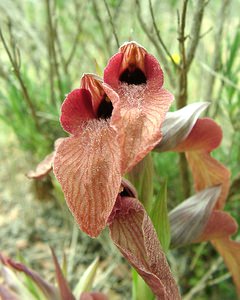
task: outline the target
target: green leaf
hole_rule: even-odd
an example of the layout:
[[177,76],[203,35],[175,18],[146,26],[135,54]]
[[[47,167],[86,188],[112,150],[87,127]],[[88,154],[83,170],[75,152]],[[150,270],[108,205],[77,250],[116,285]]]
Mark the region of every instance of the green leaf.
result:
[[235,59],[238,57],[238,53],[240,42],[240,31],[238,30],[236,30],[235,35],[233,39],[233,41],[231,45],[228,45],[229,49],[230,47],[230,52],[229,57],[227,62],[227,66],[226,70],[225,75],[228,75],[231,71],[234,64]]
[[84,292],[90,291],[92,288],[93,283],[97,270],[99,266],[99,258],[97,257],[85,271],[81,277],[79,281],[75,287],[73,293],[76,298],[76,299],[80,299],[80,295]]
[[165,179],[165,181],[162,187],[161,187],[159,195],[153,203],[150,216],[158,236],[159,240],[164,251],[166,253],[169,247],[171,238],[170,235],[170,227],[168,215],[167,202],[167,182]]
[[135,166],[128,174],[127,179],[133,184],[136,189],[138,193],[138,198],[143,205],[147,212],[149,213],[152,205],[153,193],[153,174],[154,176],[153,163],[151,153],[149,153],[146,157]]
[[154,294],[153,293],[149,287],[142,278],[137,272],[136,270],[132,268],[132,300],[146,300],[146,299],[150,300],[154,300],[155,298]]

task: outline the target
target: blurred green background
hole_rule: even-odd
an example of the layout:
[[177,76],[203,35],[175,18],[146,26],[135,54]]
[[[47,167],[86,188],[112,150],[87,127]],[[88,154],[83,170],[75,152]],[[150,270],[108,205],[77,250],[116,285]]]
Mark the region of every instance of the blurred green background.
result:
[[[78,86],[83,73],[95,73],[101,76],[108,60],[118,50],[118,45],[126,41],[135,40],[157,57],[165,73],[165,86],[176,96],[178,91],[178,72],[172,65],[169,57],[162,47],[158,35],[162,38],[176,65],[180,64],[178,14],[182,6],[182,1],[178,0],[161,1],[109,0],[104,1],[62,0],[1,0],[0,5],[0,22],[1,30],[0,53],[0,147],[1,170],[0,175],[0,227],[1,251],[9,255],[15,255],[20,251],[30,265],[36,267],[51,280],[53,267],[47,245],[52,245],[60,256],[64,250],[70,263],[68,273],[71,282],[77,281],[76,276],[99,254],[102,260],[96,287],[106,292],[114,299],[129,299],[130,291],[130,278],[127,267],[108,240],[105,233],[97,240],[93,241],[77,230],[69,213],[58,185],[52,175],[43,180],[35,182],[29,181],[24,175],[49,153],[52,151],[55,139],[66,135],[59,124],[60,107],[67,93]],[[240,222],[240,170],[240,54],[240,21],[239,16],[240,4],[238,0],[226,1],[206,1],[198,46],[188,76],[188,103],[199,101],[209,101],[211,105],[206,115],[214,118],[222,127],[224,135],[222,146],[213,153],[216,158],[229,167],[232,173],[232,185],[226,209]],[[169,258],[184,295],[197,285],[201,287],[190,299],[236,299],[236,294],[232,281],[223,263],[209,244],[200,244],[174,251],[169,254]],[[175,153],[154,154],[156,176],[154,187],[157,195],[162,184],[167,177],[169,209],[184,199],[179,178],[178,157]],[[194,38],[191,34],[196,8],[201,1],[193,0],[188,3],[186,22],[186,46]],[[214,265],[216,270],[201,284],[202,278]],[[176,110],[175,103],[170,110]]]

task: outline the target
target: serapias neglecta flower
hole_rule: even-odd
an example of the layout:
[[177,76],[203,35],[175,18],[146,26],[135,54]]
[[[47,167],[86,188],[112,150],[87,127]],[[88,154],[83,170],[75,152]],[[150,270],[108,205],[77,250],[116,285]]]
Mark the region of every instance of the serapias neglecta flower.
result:
[[106,225],[119,193],[122,175],[126,173],[154,148],[161,140],[161,126],[174,96],[162,88],[163,82],[163,73],[157,60],[138,44],[132,42],[123,45],[117,54],[111,58],[104,72],[104,81],[95,75],[85,74],[81,81],[81,87],[68,94],[62,106],[60,119],[63,129],[72,135],[63,141],[57,149],[54,161],[54,173],[61,185],[68,205],[81,229],[92,237],[97,236]]

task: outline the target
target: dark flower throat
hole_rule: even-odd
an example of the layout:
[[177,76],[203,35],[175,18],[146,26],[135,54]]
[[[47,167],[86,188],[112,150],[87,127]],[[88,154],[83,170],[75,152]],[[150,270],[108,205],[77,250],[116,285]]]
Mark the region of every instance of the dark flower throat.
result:
[[[131,84],[138,85],[146,83],[146,77],[144,73],[138,68],[134,66],[136,65],[132,65],[124,71],[123,72],[120,76],[119,80],[128,84]],[[106,119],[110,118],[112,114],[113,106],[111,102],[107,97],[105,94],[99,106],[97,113],[97,117],[100,119]]]
[[106,119],[110,118],[112,114],[113,106],[111,102],[107,97],[108,96],[104,96],[104,97],[100,104],[98,108],[97,115],[98,118],[101,119]]
[[132,68],[127,68],[120,76],[119,80],[122,82],[126,82],[128,84],[133,84],[138,85],[146,83],[146,77],[143,72],[139,68],[135,67],[130,67]]

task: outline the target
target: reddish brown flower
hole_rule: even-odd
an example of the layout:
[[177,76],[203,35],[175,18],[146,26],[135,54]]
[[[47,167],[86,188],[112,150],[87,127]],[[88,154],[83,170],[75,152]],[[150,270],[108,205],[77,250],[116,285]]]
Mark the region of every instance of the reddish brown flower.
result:
[[104,72],[104,82],[111,86],[111,89],[104,85],[105,90],[112,102],[115,109],[112,115],[112,121],[118,133],[118,138],[121,148],[123,160],[121,160],[122,168],[122,173],[127,172],[136,164],[150,151],[158,144],[162,137],[160,128],[171,103],[173,99],[172,95],[162,87],[163,83],[163,73],[158,61],[143,48],[134,43],[126,43],[120,48],[119,52],[111,58]]
[[228,193],[230,181],[230,173],[227,168],[211,156],[211,151],[218,147],[222,139],[222,132],[220,127],[213,120],[206,118],[197,121],[190,134],[175,150],[186,152],[186,156],[193,175],[196,190],[200,191],[215,185],[221,185],[221,191],[214,208],[202,233],[200,236],[196,237],[195,242],[210,240],[213,245],[223,257],[236,285],[239,295],[240,293],[240,243],[229,238],[236,232],[238,227],[236,221],[227,213],[223,211]]
[[173,99],[172,95],[162,88],[163,76],[160,66],[156,59],[140,46],[132,42],[121,47],[118,54],[111,58],[104,72],[104,83],[96,75],[84,75],[81,82],[81,88],[71,92],[64,101],[61,111],[61,123],[64,129],[72,135],[63,141],[57,150],[54,161],[54,172],[63,189],[67,203],[81,229],[93,237],[97,236],[106,225],[109,216],[113,208],[120,190],[121,178],[123,174],[127,172],[161,141],[160,128],[166,113]]
[[124,194],[124,196],[119,195],[109,220],[109,225],[111,238],[122,254],[127,260],[137,271],[147,283],[159,300],[163,299],[168,300],[174,299],[175,300],[181,299],[179,293],[178,288],[169,267],[164,253],[160,244],[155,230],[145,210],[142,205],[137,199]]

